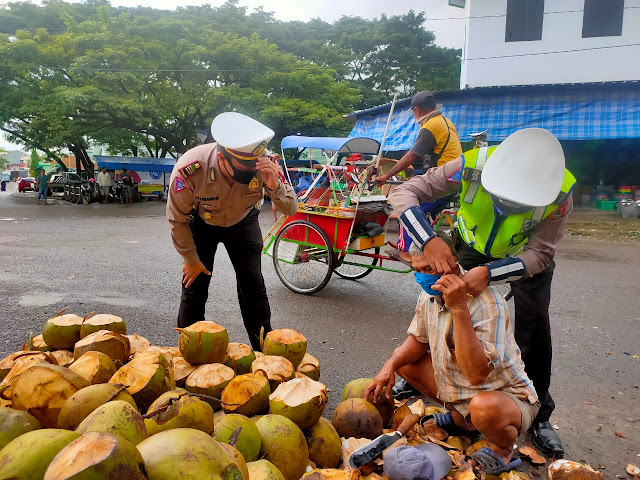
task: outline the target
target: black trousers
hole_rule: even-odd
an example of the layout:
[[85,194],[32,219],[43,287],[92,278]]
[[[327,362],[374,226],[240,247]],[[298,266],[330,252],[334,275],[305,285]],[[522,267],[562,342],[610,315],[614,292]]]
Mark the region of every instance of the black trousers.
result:
[[[196,214],[190,226],[198,255],[205,267],[215,275],[213,268],[216,251],[220,242],[225,246],[236,274],[237,292],[241,312],[251,345],[254,350],[261,350],[259,339],[261,327],[265,328],[265,334],[271,330],[270,320],[271,314],[263,277],[261,271],[261,255],[263,244],[262,236],[258,221],[259,210],[253,209],[242,221],[230,227],[222,227],[209,225]],[[182,293],[178,319],[178,327],[186,327],[198,321],[205,320],[205,309],[211,277],[201,273],[188,289],[182,285]]]
[[[552,350],[549,311],[552,278],[555,264],[552,260],[550,266],[532,277],[519,280],[511,284],[515,306],[515,339],[520,349],[526,372],[533,383],[541,403],[541,407],[534,422],[538,423],[548,421],[556,405],[549,392],[551,376]],[[459,263],[467,270],[486,263],[494,259],[485,256],[460,241],[458,247]]]

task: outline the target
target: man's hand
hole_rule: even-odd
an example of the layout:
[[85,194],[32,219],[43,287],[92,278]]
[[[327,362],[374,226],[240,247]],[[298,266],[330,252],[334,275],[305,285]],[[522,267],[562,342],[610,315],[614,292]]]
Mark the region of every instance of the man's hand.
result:
[[423,249],[423,255],[416,255],[412,256],[412,263],[414,270],[424,273],[437,274],[443,275],[452,273],[457,270],[457,265],[456,260],[447,244],[440,238],[436,236],[427,242]]
[[203,273],[207,275],[211,275],[211,272],[206,269],[202,262],[199,261],[198,263],[190,265],[183,265],[182,269],[183,273],[183,280],[182,282],[188,289],[195,280],[199,274]]
[[432,287],[433,289],[441,292],[445,303],[449,309],[453,309],[457,307],[465,307],[469,298],[467,285],[461,278],[456,275],[443,275]]
[[279,167],[273,160],[268,157],[260,157],[257,161],[256,166],[257,170],[261,172],[263,181],[270,190],[276,190],[279,186],[280,181],[279,176]]
[[373,178],[373,182],[378,186],[381,186],[387,183],[390,177],[390,176],[386,175],[383,175],[377,176]]
[[489,269],[485,266],[478,266],[465,273],[461,278],[466,284],[469,292],[471,295],[476,296],[480,295],[488,286],[489,280]]
[[395,371],[387,362],[378,373],[371,384],[365,392],[365,399],[369,399],[369,395],[373,394],[373,402],[377,402],[382,392],[382,389],[386,387],[385,395],[388,399],[392,397],[392,388],[395,383]]

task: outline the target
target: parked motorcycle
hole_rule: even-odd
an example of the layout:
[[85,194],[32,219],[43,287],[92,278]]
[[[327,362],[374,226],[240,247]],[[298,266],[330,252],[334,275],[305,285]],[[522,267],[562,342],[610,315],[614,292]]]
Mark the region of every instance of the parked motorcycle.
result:
[[114,199],[117,203],[121,203],[122,204],[126,203],[125,186],[123,181],[121,180],[116,180],[114,191]]
[[86,181],[81,184],[80,188],[80,192],[81,200],[83,205],[87,205],[93,201],[95,196],[94,187],[93,182]]

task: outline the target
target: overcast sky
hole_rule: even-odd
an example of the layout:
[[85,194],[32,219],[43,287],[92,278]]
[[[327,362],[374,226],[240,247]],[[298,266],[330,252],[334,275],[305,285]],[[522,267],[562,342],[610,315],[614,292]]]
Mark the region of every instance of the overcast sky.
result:
[[[247,6],[250,12],[261,5],[267,11],[272,11],[278,20],[299,20],[304,21],[318,17],[330,23],[344,15],[368,18],[378,17],[383,13],[389,16],[394,15],[404,14],[411,10],[418,12],[425,11],[428,18],[437,18],[464,17],[464,10],[449,6],[447,0],[317,0],[240,0],[240,5]],[[435,32],[437,45],[462,49],[464,32],[464,20],[434,20],[426,22],[425,27]],[[114,6],[143,6],[164,9],[174,9],[178,6],[210,4],[215,7],[223,4],[225,0],[110,0]],[[0,146],[6,148],[13,149],[17,146],[9,144],[0,135]]]

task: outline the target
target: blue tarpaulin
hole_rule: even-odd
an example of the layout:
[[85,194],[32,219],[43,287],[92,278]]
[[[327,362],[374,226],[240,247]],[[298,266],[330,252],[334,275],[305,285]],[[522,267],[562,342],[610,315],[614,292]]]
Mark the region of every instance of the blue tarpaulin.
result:
[[93,157],[99,168],[105,167],[109,170],[122,170],[122,168],[133,171],[158,172],[171,173],[177,160],[172,158],[142,157],[103,156],[97,155]]
[[[548,85],[479,88],[435,93],[436,102],[442,104],[442,111],[455,125],[461,141],[470,141],[470,134],[488,129],[488,140],[494,142],[502,141],[513,132],[524,128],[535,127],[549,129],[559,140],[579,140],[640,138],[640,82],[609,82],[594,84]],[[404,99],[396,104],[385,145],[385,151],[397,151],[410,149],[418,134],[418,127],[409,108],[410,99]],[[381,142],[390,108],[389,104],[353,113],[348,116],[355,124],[350,136],[368,136]]]
[[341,153],[353,153],[374,154],[378,153],[379,146],[379,142],[370,138],[359,138],[364,136],[351,135],[350,138],[326,137],[287,136],[282,141],[281,145],[282,149],[297,148],[313,148],[333,151]]

